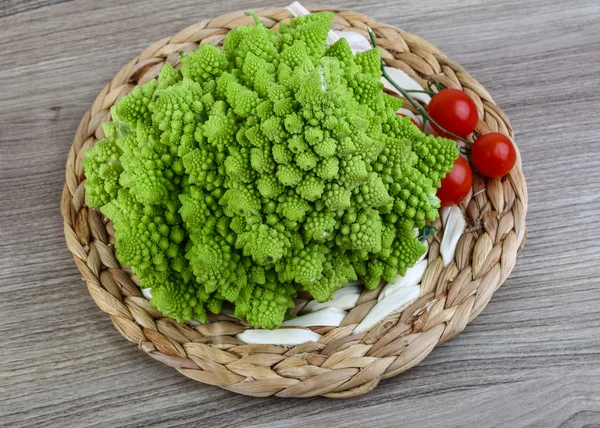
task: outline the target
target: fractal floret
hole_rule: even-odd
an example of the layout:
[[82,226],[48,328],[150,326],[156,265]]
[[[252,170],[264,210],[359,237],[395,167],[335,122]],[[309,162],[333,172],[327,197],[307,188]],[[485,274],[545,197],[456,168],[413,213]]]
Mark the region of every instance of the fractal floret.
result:
[[438,216],[437,188],[459,154],[454,141],[425,135],[407,118],[395,115],[402,101],[383,92],[379,49],[354,54],[344,38],[327,47],[327,37],[333,14],[321,13],[293,19],[276,33],[259,22],[230,30],[220,48],[207,43],[182,58],[180,70],[166,63],[157,78],[122,98],[111,110],[112,120],[104,125],[106,138],[88,151],[84,160],[87,200],[113,222],[119,262],[130,266],[144,288],[151,288],[151,305],[180,322],[193,319],[206,322],[208,313],[219,313],[224,304],[231,305],[236,315],[261,328],[276,328],[289,315],[297,292],[306,291],[319,301],[327,301],[337,289],[358,278],[370,290],[405,273],[426,250],[413,232]]

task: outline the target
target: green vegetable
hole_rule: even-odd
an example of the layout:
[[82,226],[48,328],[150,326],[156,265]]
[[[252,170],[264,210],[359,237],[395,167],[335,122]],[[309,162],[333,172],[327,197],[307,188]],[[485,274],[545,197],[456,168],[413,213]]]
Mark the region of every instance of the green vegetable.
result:
[[379,49],[354,55],[344,38],[326,48],[326,40],[333,14],[321,13],[295,19],[276,33],[260,24],[232,29],[224,40],[224,51],[207,43],[183,58],[180,72],[166,63],[156,81],[151,81],[119,101],[111,110],[113,121],[105,125],[106,138],[89,150],[84,161],[88,204],[98,207],[114,224],[118,257],[140,278],[142,287],[152,287],[152,304],[165,314],[181,322],[191,319],[206,321],[207,312],[219,312],[224,301],[234,303],[236,314],[258,327],[277,328],[292,307],[297,290],[307,290],[319,301],[329,300],[337,289],[360,276],[369,290],[406,272],[426,250],[412,232],[438,216],[439,201],[435,195],[441,179],[451,168],[458,154],[454,141],[424,135],[406,118],[395,115],[401,101],[382,92]]
[[422,242],[426,240],[431,236],[437,231],[437,228],[432,226],[426,225],[419,231],[419,237],[418,235],[417,239]]

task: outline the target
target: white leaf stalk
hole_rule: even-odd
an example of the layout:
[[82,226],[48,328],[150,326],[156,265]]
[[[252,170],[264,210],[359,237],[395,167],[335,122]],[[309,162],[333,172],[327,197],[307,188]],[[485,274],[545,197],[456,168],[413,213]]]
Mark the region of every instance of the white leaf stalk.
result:
[[152,299],[151,288],[141,288],[141,291],[144,298],[149,301]]
[[237,339],[247,344],[268,345],[276,345],[293,346],[308,342],[317,342],[321,339],[322,335],[305,329],[288,329],[266,330],[250,329],[235,336]]
[[341,310],[334,307],[329,307],[300,316],[283,322],[282,327],[300,327],[323,326],[338,327],[343,321],[347,314],[346,310]]
[[441,216],[444,226],[444,232],[440,247],[440,253],[445,267],[451,263],[455,256],[456,249],[458,242],[466,227],[466,222],[461,210],[457,205],[450,207],[445,207],[442,209]]
[[302,309],[300,313],[302,314],[315,312],[327,308],[334,308],[338,310],[348,310],[353,308],[358,300],[362,291],[362,286],[356,283],[350,283],[350,284],[336,291],[333,296],[332,300],[321,303],[314,299],[308,302]]
[[420,285],[414,285],[400,288],[380,301],[374,306],[357,327],[353,330],[352,334],[357,334],[367,332],[382,321],[391,314],[403,311],[407,307],[419,298],[420,292]]
[[299,3],[297,1],[284,8],[288,11],[295,17],[301,16],[305,16],[310,14],[310,12]]
[[403,276],[397,276],[396,280],[392,283],[388,283],[383,289],[378,297],[378,301],[380,302],[387,297],[404,287],[411,287],[420,285],[420,283],[428,264],[427,260],[422,260],[407,270],[406,274]]

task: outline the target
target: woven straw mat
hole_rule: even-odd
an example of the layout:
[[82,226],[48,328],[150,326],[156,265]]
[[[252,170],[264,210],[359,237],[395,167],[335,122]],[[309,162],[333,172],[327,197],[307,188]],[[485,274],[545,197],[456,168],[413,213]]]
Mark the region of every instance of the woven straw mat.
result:
[[[367,333],[351,335],[352,331],[376,303],[382,286],[373,291],[365,290],[339,327],[312,327],[323,336],[318,343],[310,342],[291,348],[273,345],[248,345],[234,338],[250,326],[243,321],[223,315],[211,316],[212,323],[194,327],[164,317],[145,300],[130,269],[118,263],[114,249],[114,228],[97,210],[86,208],[82,157],[103,136],[102,123],[110,119],[109,107],[135,87],[156,78],[165,60],[175,66],[180,64],[179,51],[191,52],[203,43],[220,44],[230,28],[253,23],[253,18],[239,11],[194,24],[175,35],[157,41],[123,67],[102,90],[81,121],[68,156],[61,207],[67,244],[94,300],[100,309],[108,314],[117,330],[151,357],[198,381],[250,396],[308,397],[319,395],[337,398],[358,396],[372,390],[382,379],[397,375],[421,362],[435,346],[455,336],[484,309],[493,294],[512,271],[518,254],[526,240],[527,191],[519,154],[516,166],[506,178],[489,180],[475,174],[472,191],[460,205],[469,225],[458,244],[454,261],[444,268],[439,250],[442,223],[437,221],[438,232],[430,240],[429,264],[422,280],[420,298],[401,313],[391,315]],[[476,103],[479,114],[478,133],[501,132],[512,138],[513,132],[507,117],[495,104],[488,92],[462,68],[430,43],[416,36],[349,10],[315,7],[310,11],[334,10],[333,29],[354,31],[366,35],[367,25],[374,30],[385,64],[405,71],[425,88],[430,80],[439,81],[447,87],[464,89]],[[255,12],[264,24],[277,30],[280,22],[288,22],[291,16],[284,8],[270,8]]]

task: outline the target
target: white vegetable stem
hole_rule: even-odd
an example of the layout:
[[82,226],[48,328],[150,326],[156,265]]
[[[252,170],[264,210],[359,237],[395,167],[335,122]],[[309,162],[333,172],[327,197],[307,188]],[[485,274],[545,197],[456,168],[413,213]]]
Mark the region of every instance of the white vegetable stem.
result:
[[444,263],[444,267],[448,266],[454,258],[456,249],[458,242],[466,227],[466,222],[460,209],[456,204],[455,206],[442,208],[441,217],[444,224],[444,232],[440,247],[440,253]]
[[292,327],[329,326],[336,327],[340,325],[346,316],[348,312],[333,307],[329,307],[300,316],[283,322],[282,326],[287,327]]
[[141,291],[143,296],[146,300],[150,300],[152,299],[151,288],[141,288]]
[[300,3],[296,1],[285,8],[287,10],[295,17],[309,15],[310,13],[307,9],[303,7]]
[[242,333],[236,335],[236,338],[241,341],[248,344],[270,344],[292,346],[298,345],[307,342],[317,342],[321,339],[322,335],[305,329],[288,329],[266,330],[249,329]]

